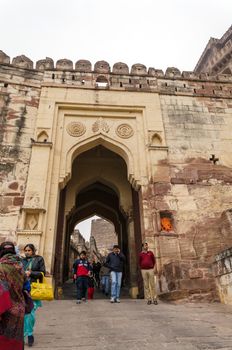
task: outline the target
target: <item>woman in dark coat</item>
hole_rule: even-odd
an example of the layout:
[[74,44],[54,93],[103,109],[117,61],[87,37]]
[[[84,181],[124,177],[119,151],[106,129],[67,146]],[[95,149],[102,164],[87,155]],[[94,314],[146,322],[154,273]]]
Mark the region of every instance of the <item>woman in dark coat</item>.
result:
[[25,306],[23,292],[23,286],[25,279],[24,271],[22,265],[20,258],[16,254],[14,244],[11,242],[5,242],[0,245],[0,349],[9,350],[23,350],[24,347],[23,342],[23,332],[24,320]]
[[[43,277],[43,273],[45,276],[45,265],[44,260],[42,256],[36,255],[36,250],[34,245],[32,244],[27,244],[24,248],[25,258],[23,258],[23,264],[25,271],[25,273],[29,279],[30,283],[35,282],[38,280],[42,281]],[[34,342],[34,334],[33,336],[35,321],[35,313],[37,309],[37,308],[42,306],[42,304],[40,300],[34,300],[34,308],[30,314],[26,314],[25,316],[24,323],[24,337],[28,337],[28,346],[32,346]]]

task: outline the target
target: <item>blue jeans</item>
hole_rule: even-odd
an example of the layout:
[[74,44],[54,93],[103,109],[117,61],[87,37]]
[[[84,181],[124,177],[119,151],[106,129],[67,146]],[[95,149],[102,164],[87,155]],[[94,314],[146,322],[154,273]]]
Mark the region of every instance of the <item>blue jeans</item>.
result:
[[81,300],[82,298],[86,298],[87,291],[88,287],[88,277],[86,276],[81,276],[77,277],[76,283],[77,291],[77,300]]
[[102,276],[101,281],[102,286],[104,291],[104,293],[108,294],[109,292],[109,275],[104,275],[106,276]]
[[119,299],[120,293],[121,284],[122,276],[122,272],[119,272],[111,271],[111,298],[117,299],[118,297]]

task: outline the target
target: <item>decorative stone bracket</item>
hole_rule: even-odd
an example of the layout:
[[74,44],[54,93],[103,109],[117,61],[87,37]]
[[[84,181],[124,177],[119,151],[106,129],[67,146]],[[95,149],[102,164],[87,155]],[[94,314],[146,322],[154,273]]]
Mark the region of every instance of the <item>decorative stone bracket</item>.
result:
[[38,208],[24,207],[20,210],[22,210],[21,217],[20,226],[16,232],[17,233],[17,237],[18,245],[22,248],[25,244],[29,243],[33,243],[36,247],[39,247],[40,242],[40,238],[42,235],[42,223],[43,213],[45,213],[45,209],[43,208]]

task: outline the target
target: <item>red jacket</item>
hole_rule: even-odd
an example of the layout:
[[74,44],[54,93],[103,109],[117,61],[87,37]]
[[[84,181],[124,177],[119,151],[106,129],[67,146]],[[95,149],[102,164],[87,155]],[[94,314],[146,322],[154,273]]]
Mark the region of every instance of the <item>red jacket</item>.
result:
[[153,269],[154,267],[156,262],[155,257],[152,251],[148,251],[146,252],[142,251],[139,255],[139,265],[141,269]]

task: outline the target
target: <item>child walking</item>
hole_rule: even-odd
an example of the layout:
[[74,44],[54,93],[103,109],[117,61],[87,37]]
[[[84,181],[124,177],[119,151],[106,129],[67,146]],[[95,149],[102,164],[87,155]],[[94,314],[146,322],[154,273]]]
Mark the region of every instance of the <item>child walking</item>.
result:
[[77,294],[77,304],[80,304],[82,299],[82,301],[86,301],[86,297],[88,286],[88,277],[91,273],[92,272],[92,268],[87,258],[85,250],[80,253],[80,258],[75,261],[73,265],[74,273],[74,279],[76,280]]

